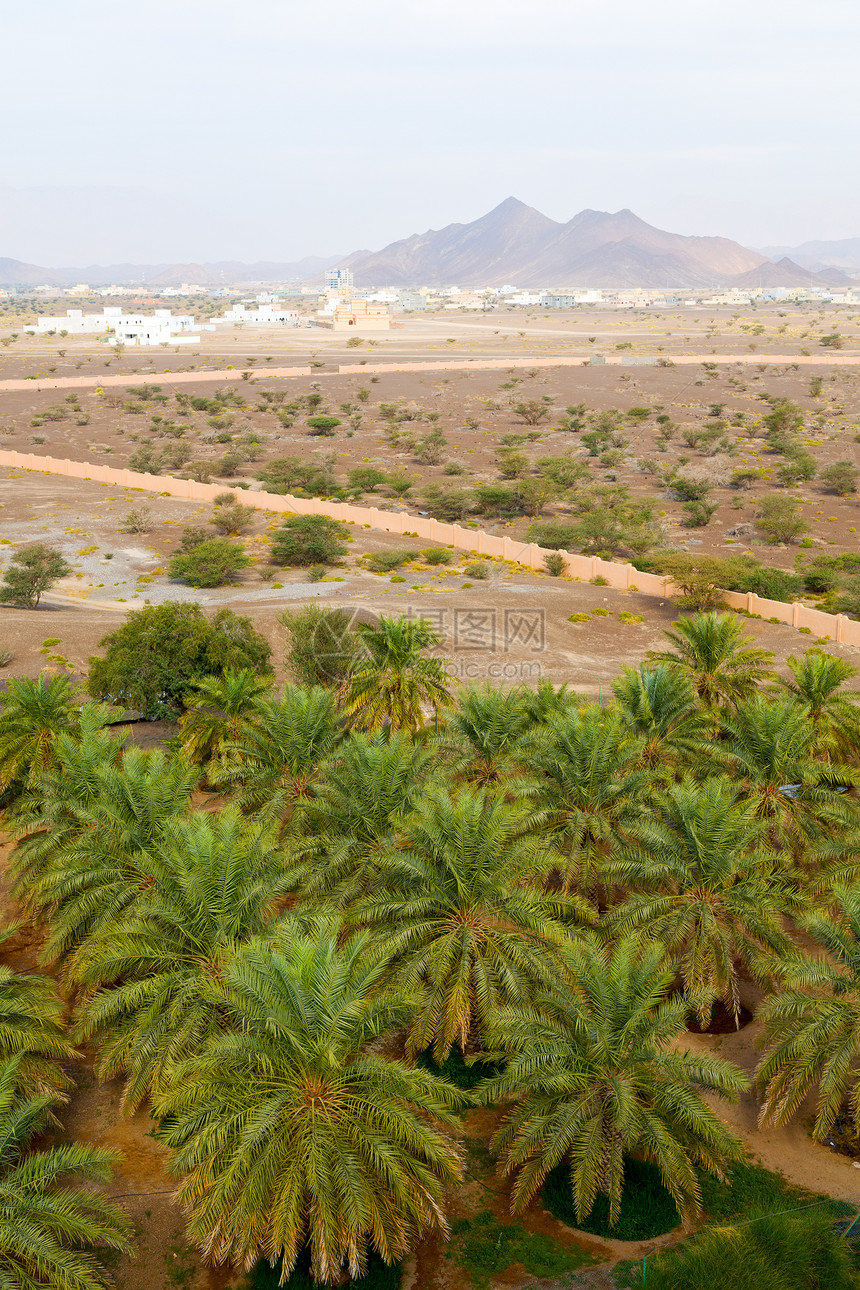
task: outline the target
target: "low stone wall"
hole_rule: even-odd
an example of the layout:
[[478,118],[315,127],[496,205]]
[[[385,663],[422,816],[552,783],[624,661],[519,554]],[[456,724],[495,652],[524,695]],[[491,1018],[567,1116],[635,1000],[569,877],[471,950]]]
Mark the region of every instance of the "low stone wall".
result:
[[[507,536],[499,536],[426,517],[316,498],[303,498],[248,490],[241,493],[242,503],[272,513],[321,514],[346,523],[450,545],[458,550],[513,561],[540,570],[551,550]],[[136,472],[132,470],[0,449],[0,466],[90,480],[103,484],[146,491],[196,501],[211,502],[226,486]],[[798,628],[807,628],[818,637],[828,636],[836,642],[860,646],[860,623],[843,615],[833,615],[796,603],[784,603],[763,598],[753,593],[725,592],[727,605]],[[635,591],[664,600],[673,594],[673,583],[666,577],[636,570],[632,564],[564,551],[568,575],[587,581],[601,576],[612,589]]]

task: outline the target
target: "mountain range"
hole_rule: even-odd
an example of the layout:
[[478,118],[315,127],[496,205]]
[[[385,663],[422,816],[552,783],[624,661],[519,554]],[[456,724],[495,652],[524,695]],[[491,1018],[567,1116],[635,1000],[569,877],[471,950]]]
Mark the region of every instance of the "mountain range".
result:
[[379,251],[361,250],[342,258],[309,257],[292,263],[226,261],[204,264],[114,265],[50,269],[0,258],[0,283],[16,286],[125,283],[154,287],[177,286],[187,281],[205,286],[297,280],[314,281],[331,265],[352,270],[356,286],[497,286],[501,285],[616,288],[651,287],[693,289],[847,284],[852,269],[860,269],[860,238],[836,242],[808,242],[801,248],[772,248],[774,256],[719,236],[686,236],[655,228],[627,209],[612,213],[584,209],[565,224],[552,219],[511,196],[487,214],[467,224],[456,223],[397,241]]

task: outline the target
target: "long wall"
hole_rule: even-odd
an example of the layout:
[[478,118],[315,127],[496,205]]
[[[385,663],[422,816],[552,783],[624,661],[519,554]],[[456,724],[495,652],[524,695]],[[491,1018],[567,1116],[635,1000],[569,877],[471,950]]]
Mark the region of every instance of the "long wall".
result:
[[[242,503],[269,512],[325,515],[342,522],[451,545],[456,549],[518,562],[534,569],[543,569],[548,549],[506,536],[502,537],[429,518],[316,498],[303,498],[249,490],[242,493]],[[196,501],[210,502],[225,490],[223,485],[135,472],[131,470],[0,449],[0,466],[77,478]],[[860,646],[860,623],[843,615],[833,615],[795,603],[784,603],[763,598],[753,593],[725,592],[727,605],[799,628],[808,628],[819,637],[828,636],[836,642]],[[569,575],[585,581],[601,576],[614,589],[629,590],[664,599],[673,595],[673,583],[666,577],[639,571],[632,564],[564,551]]]
[[[416,372],[576,367],[593,365],[590,357],[557,355],[551,358],[474,358],[463,360],[440,360],[352,364],[341,364],[336,371],[319,371],[306,366],[254,368],[250,380],[289,379],[314,375],[316,379],[342,375],[362,375]],[[139,385],[159,383],[168,385],[234,382],[242,377],[242,368],[212,369],[199,368],[192,371],[151,371],[130,375],[116,374],[99,376],[15,378],[0,381],[0,392],[12,392],[128,386],[132,381]],[[699,354],[626,355],[612,354],[602,358],[600,363],[624,366],[670,362],[674,365],[730,364],[829,366],[860,366],[860,355],[847,355]]]

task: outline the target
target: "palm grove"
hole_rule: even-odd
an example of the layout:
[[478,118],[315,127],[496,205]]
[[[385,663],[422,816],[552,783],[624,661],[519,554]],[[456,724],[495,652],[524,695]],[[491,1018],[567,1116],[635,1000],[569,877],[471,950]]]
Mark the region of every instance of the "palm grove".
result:
[[[66,675],[9,681],[0,719],[0,768],[17,901],[41,933],[43,961],[56,978],[0,972],[1,1267],[4,1286],[85,1289],[106,1284],[99,1248],[128,1248],[130,1225],[117,1207],[81,1181],[109,1177],[111,1157],[81,1144],[36,1151],[28,1145],[57,1115],[68,1090],[62,1062],[86,1043],[101,1078],[124,1077],[124,1109],[152,1108],[192,1239],[208,1260],[249,1269],[264,1259],[287,1274],[304,1257],[322,1283],[363,1272],[370,1254],[399,1261],[424,1233],[447,1233],[446,1189],[464,1177],[457,1113],[470,1103],[496,1108],[492,1150],[519,1212],[561,1171],[574,1214],[584,1221],[600,1197],[616,1220],[631,1163],[652,1161],[687,1224],[699,1215],[703,1178],[724,1175],[742,1149],[709,1100],[737,1098],[748,1077],[729,1062],[676,1043],[690,1025],[706,1029],[716,1009],[739,1018],[743,981],[761,987],[762,1052],[757,1082],[763,1120],[782,1124],[813,1094],[816,1139],[857,1114],[860,1043],[860,902],[856,872],[860,711],[849,664],[817,649],[791,660],[783,681],[730,614],[694,614],[676,623],[663,651],[619,675],[604,706],[552,686],[452,690],[427,622],[393,617],[352,629],[345,612],[312,607],[284,617],[293,685],[273,688],[269,644],[227,610],[208,621],[197,606],[168,604],[131,614],[92,665],[86,703]],[[142,751],[115,725],[118,703],[141,702],[143,686],[156,710],[180,715],[169,750]],[[468,1093],[447,1077],[456,1056],[485,1072]],[[164,666],[172,646],[188,665],[170,688]]]

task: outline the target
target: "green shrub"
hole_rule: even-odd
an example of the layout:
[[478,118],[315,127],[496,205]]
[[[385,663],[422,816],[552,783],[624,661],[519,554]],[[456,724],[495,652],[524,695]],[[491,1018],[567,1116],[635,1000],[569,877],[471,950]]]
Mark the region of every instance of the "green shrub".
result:
[[367,553],[361,558],[364,566],[373,572],[382,573],[391,572],[406,563],[418,558],[419,553],[415,551],[406,549],[394,549]]
[[211,538],[196,545],[188,552],[179,552],[172,557],[169,564],[170,578],[182,580],[196,587],[216,587],[235,581],[237,574],[252,562],[242,547],[226,538]]
[[92,697],[142,712],[149,720],[175,716],[181,708],[193,682],[205,676],[222,676],[227,669],[251,668],[258,675],[270,672],[271,649],[266,639],[255,630],[249,618],[238,616],[224,607],[208,618],[197,604],[168,601],[159,605],[147,605],[129,614],[122,625],[99,641],[104,657],[91,657],[87,688]]
[[479,580],[487,580],[490,576],[490,566],[484,560],[475,560],[467,563],[464,567],[464,573],[467,577]]
[[287,631],[287,644],[285,663],[288,671],[298,684],[309,687],[315,685],[338,686],[350,675],[358,660],[366,656],[360,639],[352,630],[353,615],[343,609],[321,607],[315,603],[298,610],[285,612],[279,615],[278,621]]
[[567,562],[564,557],[560,552],[556,551],[545,555],[543,562],[547,573],[553,577],[559,577],[565,574],[567,570]]
[[574,1205],[569,1168],[565,1163],[550,1171],[543,1188],[542,1197],[545,1205],[554,1216],[572,1227],[605,1238],[621,1240],[647,1240],[674,1229],[680,1221],[672,1196],[663,1184],[657,1166],[628,1157],[625,1162],[624,1186],[618,1222],[613,1227],[609,1227],[609,1199],[604,1193],[598,1193],[590,1214],[579,1219]]
[[420,553],[421,557],[428,565],[447,565],[451,563],[453,559],[453,552],[443,547],[433,547],[424,549]]
[[592,619],[588,613],[578,612],[569,615],[567,621],[575,623],[581,623],[588,622]]
[[341,420],[336,417],[328,415],[317,415],[307,418],[306,423],[310,429],[311,435],[328,437],[333,435],[336,428],[342,424]]
[[275,563],[283,566],[306,567],[323,563],[328,565],[338,563],[342,554],[342,547],[349,541],[346,526],[325,516],[308,515],[290,517],[271,536],[271,557]]

